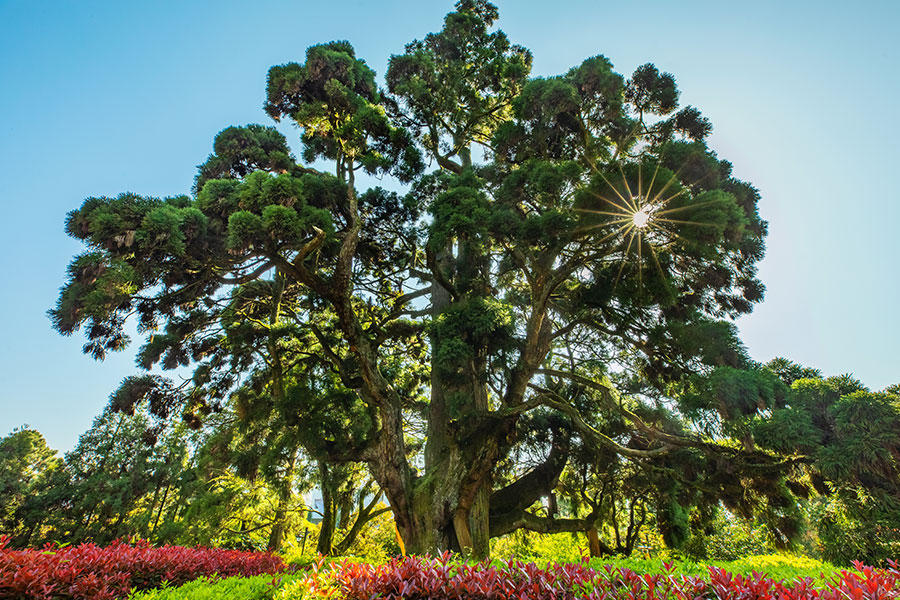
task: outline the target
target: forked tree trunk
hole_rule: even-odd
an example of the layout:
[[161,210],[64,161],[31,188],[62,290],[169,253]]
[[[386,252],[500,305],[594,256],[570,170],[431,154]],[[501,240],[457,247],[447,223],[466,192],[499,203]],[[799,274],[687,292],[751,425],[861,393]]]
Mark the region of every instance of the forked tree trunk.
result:
[[444,454],[439,457],[431,456],[425,474],[417,480],[407,518],[399,513],[390,489],[384,488],[391,503],[401,536],[408,552],[414,554],[438,554],[448,550],[459,552],[471,558],[484,558],[488,556],[490,535],[489,506],[492,489],[490,467],[493,463],[492,458],[497,453],[497,441],[493,433],[485,434],[468,438],[465,447],[445,437]]

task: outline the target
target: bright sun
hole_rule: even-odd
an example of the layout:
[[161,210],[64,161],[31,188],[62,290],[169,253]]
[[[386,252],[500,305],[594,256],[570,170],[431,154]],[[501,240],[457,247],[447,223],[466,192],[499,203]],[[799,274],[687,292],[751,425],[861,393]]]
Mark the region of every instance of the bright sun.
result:
[[638,228],[642,229],[648,226],[651,216],[651,208],[649,205],[645,205],[637,211],[633,213],[632,218],[633,225]]

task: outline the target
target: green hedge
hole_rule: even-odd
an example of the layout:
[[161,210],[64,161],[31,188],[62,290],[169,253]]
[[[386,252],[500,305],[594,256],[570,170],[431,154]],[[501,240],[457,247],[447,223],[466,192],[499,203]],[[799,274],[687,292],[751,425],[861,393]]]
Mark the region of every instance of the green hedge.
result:
[[[840,569],[829,563],[806,557],[787,554],[768,554],[747,557],[733,561],[705,561],[695,562],[685,559],[673,561],[674,570],[672,574],[697,576],[705,578],[709,577],[708,566],[715,566],[734,574],[749,575],[754,572],[761,573],[775,580],[792,580],[799,577],[808,577],[818,581],[822,576],[829,578],[840,573]],[[590,560],[593,568],[601,568],[605,565],[630,569],[640,573],[665,574],[662,559],[656,558],[643,559],[639,558],[599,558]]]
[[262,575],[250,577],[234,577],[223,579],[217,579],[201,578],[179,587],[161,588],[129,595],[129,600],[273,600],[279,588],[293,578],[289,575],[283,576]]

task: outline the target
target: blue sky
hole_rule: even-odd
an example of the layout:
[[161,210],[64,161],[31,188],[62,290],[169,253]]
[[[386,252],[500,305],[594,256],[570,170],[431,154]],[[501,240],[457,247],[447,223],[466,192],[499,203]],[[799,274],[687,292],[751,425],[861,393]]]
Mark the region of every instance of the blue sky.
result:
[[[266,71],[271,65],[303,59],[306,46],[346,38],[382,77],[389,56],[412,39],[439,28],[452,3],[420,0],[369,2],[96,2],[0,0],[0,187],[3,290],[0,294],[0,436],[25,423],[42,431],[53,448],[70,449],[122,378],[134,371],[132,350],[98,363],[81,354],[82,338],[63,338],[53,331],[44,312],[54,304],[67,262],[81,248],[63,234],[63,217],[86,197],[130,191],[159,197],[188,192],[197,165],[205,160],[215,134],[228,125],[269,121],[262,110]],[[605,54],[624,75],[647,61],[675,74],[685,103],[699,107],[715,124],[710,146],[733,163],[735,175],[756,185],[762,192],[761,212],[770,223],[768,254],[759,271],[767,289],[766,301],[738,323],[752,356],[761,361],[780,355],[834,374],[852,372],[875,390],[900,381],[900,280],[895,260],[900,253],[900,192],[896,183],[900,126],[893,113],[900,95],[900,2],[862,0],[854,3],[797,1],[721,2],[652,0],[629,2],[499,0],[501,28],[535,54],[535,75],[555,75],[595,54]],[[282,128],[294,142],[297,132]]]

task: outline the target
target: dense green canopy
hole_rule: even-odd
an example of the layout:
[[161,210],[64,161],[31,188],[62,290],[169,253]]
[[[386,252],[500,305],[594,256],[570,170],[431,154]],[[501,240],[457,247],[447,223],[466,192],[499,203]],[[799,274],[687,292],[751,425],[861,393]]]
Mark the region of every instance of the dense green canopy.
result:
[[[88,246],[72,263],[52,319],[60,333],[87,332],[86,351],[99,358],[126,345],[125,320],[136,315],[144,338],[139,366],[195,367],[193,381],[179,386],[155,376],[133,377],[112,398],[122,411],[146,400],[159,418],[182,412],[193,423],[229,405],[260,429],[328,464],[364,463],[387,496],[402,537],[412,551],[470,548],[485,555],[489,538],[516,530],[587,531],[623,511],[652,513],[673,546],[685,540],[689,510],[723,501],[750,512],[768,504],[775,529],[787,539],[793,534],[787,481],[806,447],[753,440],[763,433],[746,419],[782,400],[786,386],[747,359],[730,319],[749,312],[764,294],[755,269],[763,254],[766,225],[757,212],[758,192],[705,144],[712,125],[693,107],[680,107],[675,78],[647,64],[625,79],[604,56],[593,56],[558,77],[530,77],[531,54],[494,27],[498,9],[484,0],[460,0],[440,31],[410,43],[389,61],[385,90],[347,41],[309,47],[304,61],[270,69],[264,110],[275,120],[290,119],[300,130],[303,163],[296,161],[278,130],[258,125],[225,128],[215,139],[213,155],[200,167],[193,195],[159,199],[132,194],[88,199],[67,218],[67,232]],[[409,184],[403,194],[379,188],[358,189],[358,172]],[[559,494],[568,498],[560,512],[543,510],[540,499]]]

